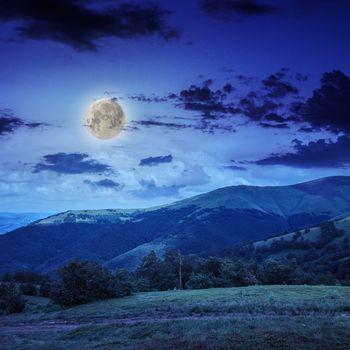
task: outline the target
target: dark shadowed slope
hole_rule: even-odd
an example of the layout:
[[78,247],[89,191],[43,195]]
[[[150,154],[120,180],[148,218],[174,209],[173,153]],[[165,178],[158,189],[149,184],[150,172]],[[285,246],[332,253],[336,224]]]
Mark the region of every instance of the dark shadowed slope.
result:
[[180,249],[184,253],[214,252],[233,245],[251,240],[262,239],[272,234],[295,230],[302,227],[310,226],[350,211],[350,177],[330,177],[298,185],[274,187],[234,186],[223,188],[162,207],[143,210],[124,210],[70,211],[49,217],[26,227],[18,229],[0,237],[0,273],[7,270],[32,269],[49,273],[72,258],[89,258],[101,261],[111,267],[122,266],[133,268],[141,258],[152,249],[162,252],[166,249]]

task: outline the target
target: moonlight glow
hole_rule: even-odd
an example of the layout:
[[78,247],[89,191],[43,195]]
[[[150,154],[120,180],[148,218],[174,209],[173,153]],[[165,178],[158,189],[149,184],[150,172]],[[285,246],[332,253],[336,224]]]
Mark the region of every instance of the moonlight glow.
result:
[[88,109],[86,115],[86,125],[93,136],[100,139],[110,139],[115,137],[119,135],[123,128],[125,124],[125,116],[123,110],[119,104],[113,100],[104,99],[94,102]]

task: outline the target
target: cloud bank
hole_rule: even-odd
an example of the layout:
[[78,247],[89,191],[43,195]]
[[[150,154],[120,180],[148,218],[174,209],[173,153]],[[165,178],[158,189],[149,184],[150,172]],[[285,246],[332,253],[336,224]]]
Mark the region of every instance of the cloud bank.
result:
[[168,26],[164,20],[168,12],[162,9],[157,5],[149,3],[140,5],[129,3],[125,3],[101,9],[97,2],[89,2],[74,0],[3,0],[0,4],[0,22],[10,22],[14,23],[17,38],[22,39],[50,40],[66,44],[80,51],[96,51],[100,40],[109,37],[123,39],[157,36],[165,40],[176,38],[179,34],[177,30]]

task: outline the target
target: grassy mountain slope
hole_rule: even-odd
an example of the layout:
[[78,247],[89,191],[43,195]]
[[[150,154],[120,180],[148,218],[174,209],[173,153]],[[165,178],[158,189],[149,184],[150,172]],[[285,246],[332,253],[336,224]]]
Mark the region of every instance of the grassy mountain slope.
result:
[[148,253],[151,249],[156,249],[160,253],[166,249],[180,249],[184,253],[216,252],[233,245],[243,243],[249,240],[260,240],[272,234],[290,231],[313,225],[350,211],[350,177],[331,177],[296,185],[272,187],[238,186],[227,187],[165,206],[143,210],[126,210],[114,209],[94,211],[70,211],[49,217],[26,227],[20,228],[0,237],[0,273],[9,270],[32,269],[44,272],[50,272],[70,260],[76,258],[90,258],[106,263],[111,267],[122,266],[128,267],[136,265],[141,257]]
[[169,208],[178,208],[185,204],[201,208],[196,211],[198,220],[191,220],[181,227],[181,232],[175,235],[167,235],[156,239],[152,242],[141,245],[130,251],[115,257],[107,263],[111,268],[120,266],[132,269],[137,266],[141,258],[153,249],[160,254],[166,249],[180,249],[185,253],[216,251],[231,245],[240,244],[246,241],[256,240],[260,236],[266,236],[272,233],[292,231],[297,228],[306,227],[322,222],[347,211],[350,204],[349,199],[349,177],[332,177],[290,186],[270,187],[236,186],[223,188],[176,203]]
[[[275,236],[259,241],[252,243],[257,248],[261,248],[266,247],[268,248],[272,246],[274,242],[278,242],[282,239],[287,242],[303,242],[301,241],[316,243],[319,239],[322,233],[321,226],[315,226],[310,228],[281,235]],[[328,244],[334,243],[338,246],[344,238],[349,237],[350,239],[350,214],[334,219],[334,224],[337,229],[345,231],[343,236],[334,238]],[[294,237],[298,236],[298,238]]]
[[270,259],[294,262],[304,270],[316,273],[329,273],[337,278],[342,279],[350,273],[350,213],[332,221],[323,223],[317,226],[311,228],[273,237],[255,242],[246,247],[248,255],[251,254],[260,260],[265,260]]

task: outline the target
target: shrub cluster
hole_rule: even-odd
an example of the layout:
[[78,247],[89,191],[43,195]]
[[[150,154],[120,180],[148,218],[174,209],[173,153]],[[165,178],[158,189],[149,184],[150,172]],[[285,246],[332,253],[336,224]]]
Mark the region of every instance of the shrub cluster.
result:
[[30,271],[19,271],[12,273],[5,273],[2,277],[2,282],[7,283],[12,283],[16,284],[19,288],[20,292],[24,295],[31,296],[38,296],[36,295],[47,297],[49,296],[51,287],[51,281],[49,276],[40,274],[36,272]]
[[304,235],[299,231],[293,234],[292,239],[286,239],[283,237],[276,237],[270,242],[257,246],[252,243],[246,244],[243,246],[232,247],[224,251],[223,255],[235,257],[244,261],[256,260],[259,264],[273,256],[279,256],[280,261],[282,256],[285,264],[290,265],[295,269],[294,275],[294,280],[300,282],[316,284],[339,284],[350,285],[350,261],[348,258],[350,255],[350,240],[343,230],[337,229],[333,222],[326,222],[319,226],[321,227],[317,239],[308,239],[309,228],[304,230]]
[[15,313],[19,313],[23,311],[25,307],[25,301],[22,297],[20,292],[17,287],[16,284],[12,283],[1,283],[0,286],[0,310],[1,312],[6,314]]
[[127,271],[119,270],[114,274],[109,270],[97,262],[93,261],[73,261],[59,270],[59,281],[53,285],[50,295],[53,301],[63,306],[79,305],[100,299],[105,299],[130,295],[131,291],[131,285]]

